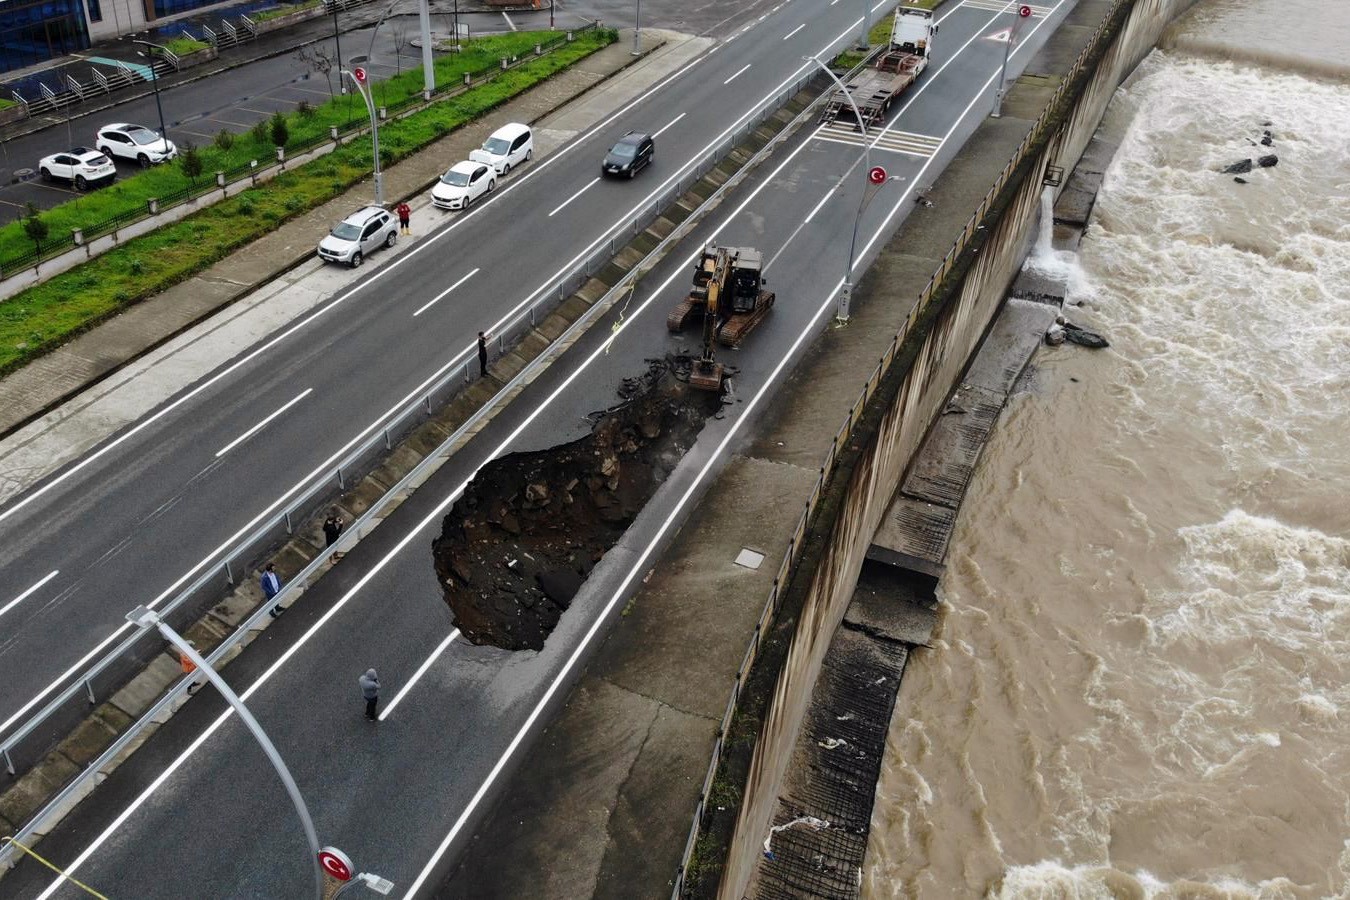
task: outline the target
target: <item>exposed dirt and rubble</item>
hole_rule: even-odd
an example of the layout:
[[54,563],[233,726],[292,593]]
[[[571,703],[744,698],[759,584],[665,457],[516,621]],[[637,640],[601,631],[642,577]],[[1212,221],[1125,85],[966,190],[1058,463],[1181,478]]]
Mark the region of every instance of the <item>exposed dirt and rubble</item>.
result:
[[587,437],[546,450],[511,454],[485,464],[443,521],[441,534],[433,543],[434,564],[457,627],[468,641],[514,650],[541,648],[594,566],[615,543],[693,443],[708,416],[716,414],[723,401],[717,394],[693,390],[687,384],[689,359],[678,357],[651,361],[646,374],[623,381],[620,404],[590,416],[594,426]]

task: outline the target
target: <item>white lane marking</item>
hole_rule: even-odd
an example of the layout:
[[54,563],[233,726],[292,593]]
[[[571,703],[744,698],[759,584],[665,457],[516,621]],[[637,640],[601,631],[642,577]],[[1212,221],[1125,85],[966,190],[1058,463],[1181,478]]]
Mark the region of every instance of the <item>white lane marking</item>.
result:
[[[471,479],[472,474],[443,500],[363,576],[247,689],[241,693],[241,699],[247,701],[268,681],[379,573],[427,527],[438,520],[457,499]],[[228,709],[216,720],[158,776],[66,868],[67,875],[73,874],[117,832],[121,827],[234,713]],[[486,459],[490,460],[501,454],[598,358],[607,353],[611,344],[626,327],[626,323],[621,325],[522,422]],[[639,313],[658,298],[676,277],[681,277],[698,256],[700,249],[689,256],[649,298],[628,322],[634,321]],[[768,184],[810,142],[802,142],[763,183]],[[817,55],[827,52],[862,21],[858,18],[819,51]],[[765,97],[771,97],[813,64],[805,63]],[[759,192],[761,185],[729,216],[729,222],[740,214]],[[64,883],[58,879],[36,900],[48,900]],[[520,735],[493,771],[491,778],[495,779],[506,759],[519,741]],[[448,838],[423,874],[423,879],[452,839]],[[715,140],[714,144],[751,113],[746,112]],[[475,795],[474,806],[479,802],[490,781]],[[460,217],[455,224],[462,223],[468,217]],[[118,631],[132,627],[129,623]],[[535,168],[526,177],[540,170]],[[557,681],[550,690],[556,690]]]
[[827,5],[832,6],[839,2],[839,0],[831,0],[831,2]]
[[513,32],[518,31],[518,28],[505,11],[503,11],[502,14],[508,26]]
[[726,85],[730,83],[750,68],[752,64],[748,63],[724,81],[723,84]]
[[653,134],[653,138],[660,136],[663,133],[677,123],[687,115],[687,113],[680,113],[679,115]]
[[870,11],[875,12],[887,4],[891,0],[882,0],[872,7]]
[[[227,367],[169,403],[44,485],[0,512],[1,522],[203,392],[298,332],[413,258],[475,217],[486,208],[485,204],[454,220],[451,224],[379,268],[364,282],[349,288],[324,307],[310,314],[273,339],[243,356]],[[455,367],[473,351],[470,345],[374,421],[215,549],[147,606],[153,608],[242,536],[264,519],[366,437],[379,429],[380,423],[414,398],[447,371]],[[674,72],[581,136],[535,166],[495,195],[501,197],[528,181],[583,144],[597,133],[707,59],[705,53]],[[0,725],[1,734],[132,626],[128,623],[120,626],[28,701]],[[499,321],[506,321],[542,291],[542,287]],[[654,192],[634,210],[644,207],[658,192]],[[734,123],[716,139],[721,139],[735,127]],[[701,153],[715,145],[713,141]]]
[[430,667],[460,634],[459,629],[454,629],[435,649],[419,667],[400,691],[378,716],[378,721],[384,721],[397,707]]
[[51,572],[8,603],[4,607],[0,608],[0,616],[2,616],[38,590],[58,574],[60,570],[54,570]]
[[215,453],[215,457],[219,458],[254,435],[275,419],[313,392],[313,387],[306,389],[300,394],[288,402],[221,449]]
[[438,302],[479,272],[481,268],[477,267],[463,276],[446,289],[413,313],[413,317],[416,317]]
[[784,36],[783,40],[785,41],[789,39],[806,27],[806,23],[802,23],[786,35]]
[[[128,431],[86,457],[63,473],[0,512],[1,523],[60,484],[191,399],[311,323],[357,293],[368,288],[478,215],[486,208],[485,204],[456,219],[446,227],[420,242],[376,270],[367,280],[344,291],[327,306],[313,313],[272,340],[242,357],[228,367],[138,423]],[[708,59],[706,52],[674,72],[572,142],[546,158],[495,195],[500,197],[519,187],[583,144],[597,133],[695,67]],[[227,123],[243,128],[250,127],[251,123]]]
[[548,213],[548,217],[552,217],[590,188],[599,182],[600,178],[597,176],[563,202],[558,206]]

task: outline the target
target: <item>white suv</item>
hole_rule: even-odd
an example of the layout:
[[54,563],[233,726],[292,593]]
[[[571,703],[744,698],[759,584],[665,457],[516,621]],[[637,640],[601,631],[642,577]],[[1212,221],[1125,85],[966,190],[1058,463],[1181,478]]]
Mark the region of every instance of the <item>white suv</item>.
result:
[[53,154],[41,159],[39,163],[39,173],[45,181],[60,180],[71,182],[78,189],[82,191],[102,182],[110,182],[116,177],[116,169],[111,160],[101,152],[82,147],[76,147],[67,152]]
[[532,159],[533,151],[532,130],[524,124],[512,123],[499,128],[484,143],[481,149],[472,151],[469,156],[470,161],[490,164],[499,175],[505,175],[515,166]]
[[368,206],[349,216],[331,230],[330,234],[318,244],[318,254],[322,260],[344,263],[354,268],[360,266],[365,255],[381,247],[391,247],[396,243],[398,235],[398,221],[386,210],[377,206]]
[[97,132],[97,149],[111,157],[127,159],[139,163],[143,168],[175,158],[178,151],[174,143],[146,127],[133,124],[119,123],[105,126]]

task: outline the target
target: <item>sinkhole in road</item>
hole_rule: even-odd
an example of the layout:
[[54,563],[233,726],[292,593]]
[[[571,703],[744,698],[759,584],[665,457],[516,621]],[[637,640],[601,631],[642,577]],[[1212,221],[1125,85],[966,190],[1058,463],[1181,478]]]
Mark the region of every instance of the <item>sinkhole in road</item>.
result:
[[693,444],[708,417],[717,413],[725,399],[717,393],[692,389],[687,382],[691,359],[681,355],[648,361],[648,370],[640,376],[624,379],[618,404],[593,415],[590,435],[541,451],[512,453],[483,465],[445,518],[432,548],[435,570],[458,629],[471,643],[513,650],[540,650],[590,572],[620,537]]

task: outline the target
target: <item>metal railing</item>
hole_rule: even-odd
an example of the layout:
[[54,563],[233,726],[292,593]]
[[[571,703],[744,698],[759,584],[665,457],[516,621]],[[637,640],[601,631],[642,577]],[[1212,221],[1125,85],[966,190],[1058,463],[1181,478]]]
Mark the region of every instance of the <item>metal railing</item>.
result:
[[[14,253],[0,261],[0,281],[82,246],[97,237],[114,233],[126,226],[157,215],[181,204],[234,185],[247,178],[256,184],[260,175],[273,173],[296,163],[283,161],[263,165],[257,160],[224,170],[225,186],[209,180],[200,184],[191,184],[176,192],[155,198],[153,207],[138,203],[101,221],[79,228],[83,242],[77,241],[73,228],[69,234],[44,240],[40,246]],[[380,104],[389,116],[395,118],[420,110],[433,103],[456,96],[499,76],[504,72],[536,57],[533,53],[505,63],[496,62],[465,74],[461,81],[440,86],[427,101],[420,92],[391,104]],[[356,111],[337,127],[337,135],[318,135],[306,141],[291,141],[285,149],[288,154],[300,155],[330,144],[342,144],[368,133],[369,121],[364,111]],[[583,34],[599,27],[599,23],[590,23],[539,45],[542,52],[546,53],[572,42],[570,35]]]
[[762,638],[779,609],[793,567],[797,562],[808,533],[809,523],[855,426],[902,346],[912,333],[919,317],[976,234],[979,225],[1056,114],[1068,88],[1074,83],[1121,6],[1135,0],[1115,0],[1028,132],[960,232],[920,294],[848,412],[826,454],[818,476],[792,534],[740,667],[737,671],[728,703],[718,728],[709,765],[695,808],[681,861],[675,877],[672,898],[676,900],[682,895],[689,863],[700,832],[707,804],[745,680],[760,650]]
[[[293,533],[295,526],[362,470],[394,446],[394,440],[427,419],[438,406],[452,399],[471,378],[477,356],[467,349],[444,364],[393,411],[366,428],[354,445],[290,500],[213,561],[184,589],[157,610],[176,627],[194,619],[199,611],[218,601],[222,587],[235,582],[256,555]],[[667,188],[631,216],[596,238],[546,290],[537,291],[528,307],[517,307],[505,323],[496,329],[499,353],[517,342],[547,313],[609,263],[619,249],[653,222],[781,107],[818,76],[814,69],[807,72],[743,117],[741,124],[698,159],[683,165]],[[134,632],[72,680],[66,688],[0,743],[0,752],[11,775],[17,772],[13,756],[30,736],[33,746],[23,747],[35,761],[47,752],[53,720],[70,719],[120,687],[128,675],[157,653],[160,640],[154,633]],[[32,834],[121,748],[142,730],[185,686],[180,682],[114,742],[114,746],[75,775],[59,795],[19,829],[16,839]],[[431,454],[354,523],[347,534],[358,534],[418,474],[441,454],[439,450]],[[274,603],[263,603],[208,659],[214,661],[240,642]],[[741,167],[742,171],[761,158],[812,112],[819,97]],[[641,263],[615,282],[605,297],[618,297],[646,273]],[[289,582],[281,597],[315,573],[329,555],[322,552]],[[696,212],[713,208],[737,179],[731,179],[709,195]],[[685,235],[681,226],[656,245],[643,262]],[[449,448],[476,423],[479,412],[442,444]],[[532,363],[497,395],[506,397],[537,363]],[[0,864],[13,861],[0,850]],[[604,301],[592,305],[593,310],[604,309]],[[586,314],[566,332],[589,318]]]

